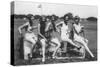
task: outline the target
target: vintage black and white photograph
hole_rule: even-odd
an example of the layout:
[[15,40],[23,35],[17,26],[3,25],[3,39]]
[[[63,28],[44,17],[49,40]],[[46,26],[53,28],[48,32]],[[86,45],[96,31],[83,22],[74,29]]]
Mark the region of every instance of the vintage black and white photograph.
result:
[[97,30],[98,10],[97,6],[84,5],[72,4],[66,4],[46,3],[26,1],[15,1],[11,2],[11,64],[14,65],[28,65],[47,64],[65,63],[78,62],[82,62],[97,61]]

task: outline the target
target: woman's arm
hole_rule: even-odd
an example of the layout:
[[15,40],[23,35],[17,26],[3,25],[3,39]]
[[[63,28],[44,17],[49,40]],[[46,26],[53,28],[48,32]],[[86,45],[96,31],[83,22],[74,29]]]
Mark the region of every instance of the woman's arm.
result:
[[57,27],[62,24],[64,23],[62,22],[60,22],[56,24],[56,28]]
[[58,33],[60,33],[60,29],[57,27],[63,24],[63,22],[60,22],[55,25],[55,26]]
[[75,27],[75,24],[73,24],[73,30],[76,34],[80,34],[76,31]]
[[34,29],[39,27],[37,26],[33,26]]
[[26,23],[20,26],[19,26],[18,30],[21,35],[22,31],[20,30],[29,24],[29,22],[26,22]]
[[49,31],[48,30],[50,26],[51,22],[49,22],[46,26],[45,31]]
[[84,38],[85,38],[85,34],[84,27],[82,27],[81,33],[82,33]]
[[85,38],[84,26],[80,24],[81,30],[80,34],[81,33],[82,33],[84,38]]

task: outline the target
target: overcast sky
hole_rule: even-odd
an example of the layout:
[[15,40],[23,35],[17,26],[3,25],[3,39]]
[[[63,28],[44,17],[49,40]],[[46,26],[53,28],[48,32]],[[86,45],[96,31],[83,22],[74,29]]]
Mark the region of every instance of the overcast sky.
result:
[[[86,18],[92,16],[97,17],[98,13],[98,10],[96,6],[90,6],[76,5],[61,4],[57,4],[43,3],[37,3],[31,2],[19,1],[15,1],[14,13],[17,14],[29,14],[29,13],[34,15],[37,14],[43,14],[48,15],[55,14],[59,16],[63,16],[65,14],[69,12],[73,13],[74,17],[76,15],[78,15],[82,18]],[[41,5],[41,6],[38,5],[42,4]]]

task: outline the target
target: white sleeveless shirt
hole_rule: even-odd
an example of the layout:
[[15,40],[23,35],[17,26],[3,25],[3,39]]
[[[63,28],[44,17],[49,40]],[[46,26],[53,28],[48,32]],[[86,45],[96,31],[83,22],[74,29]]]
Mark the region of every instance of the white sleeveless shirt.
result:
[[68,25],[65,24],[63,20],[61,23],[62,23],[61,32],[61,36],[64,36],[62,37],[66,36],[64,37],[69,36],[70,29],[69,31],[68,26]]
[[83,26],[81,26],[80,22],[77,26],[77,24],[72,25],[74,26],[76,31],[78,32],[76,33],[80,33],[80,31],[81,31]]

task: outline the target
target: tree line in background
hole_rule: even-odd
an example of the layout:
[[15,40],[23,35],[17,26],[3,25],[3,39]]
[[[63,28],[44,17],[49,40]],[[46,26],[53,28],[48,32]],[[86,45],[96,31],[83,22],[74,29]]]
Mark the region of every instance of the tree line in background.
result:
[[[27,15],[23,14],[12,14],[11,17],[17,19],[23,19],[27,17]],[[97,18],[95,17],[86,17],[88,18],[83,18],[89,21],[97,21]],[[40,17],[42,16],[40,15],[34,15],[35,19],[39,18]],[[61,18],[59,19],[63,19],[63,17],[60,17],[56,15],[53,15],[57,18],[55,19]],[[46,17],[49,17],[51,15],[46,15]],[[32,15],[31,13],[30,15]]]

